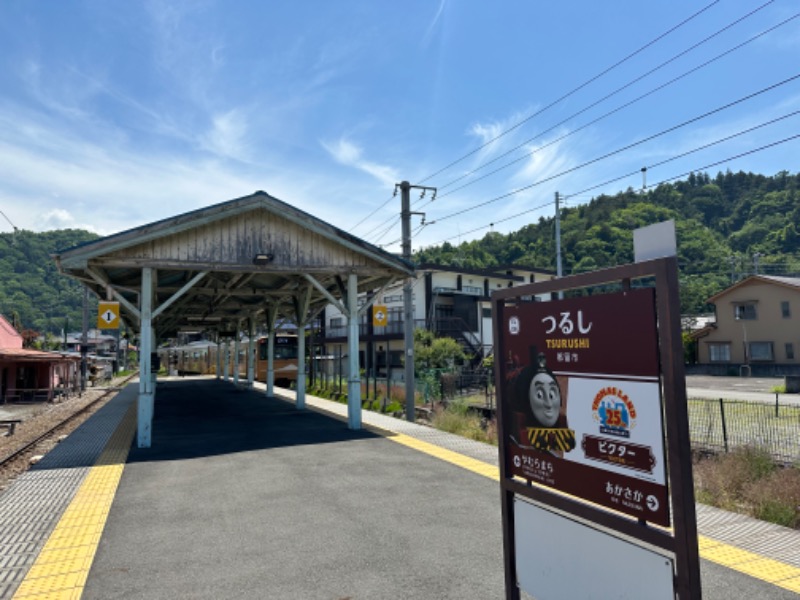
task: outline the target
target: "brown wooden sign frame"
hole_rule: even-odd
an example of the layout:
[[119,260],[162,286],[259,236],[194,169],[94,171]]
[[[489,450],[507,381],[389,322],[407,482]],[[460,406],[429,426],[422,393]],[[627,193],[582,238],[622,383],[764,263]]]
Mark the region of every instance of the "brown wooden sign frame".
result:
[[[495,291],[492,296],[495,366],[497,386],[497,411],[506,593],[507,600],[520,600],[516,570],[516,546],[514,522],[514,496],[519,495],[577,518],[591,522],[639,542],[661,549],[675,556],[675,591],[680,598],[701,599],[701,592],[696,519],[682,341],[681,336],[677,259],[669,257]],[[508,343],[506,321],[507,311],[518,304],[532,301],[535,296],[593,288],[593,292],[611,286],[627,291],[631,291],[631,281],[646,280],[646,286],[655,289],[654,299],[664,426],[668,492],[672,511],[672,528],[666,528],[614,511],[515,476],[509,463],[508,447],[509,399],[504,397],[504,359]]]

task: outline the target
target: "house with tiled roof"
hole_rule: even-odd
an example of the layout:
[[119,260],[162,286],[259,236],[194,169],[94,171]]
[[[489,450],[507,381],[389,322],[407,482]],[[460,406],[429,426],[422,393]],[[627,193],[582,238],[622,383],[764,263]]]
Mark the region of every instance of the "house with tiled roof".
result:
[[759,275],[751,275],[708,299],[715,307],[715,321],[692,335],[697,344],[698,363],[710,368],[708,372],[720,374],[787,375],[800,374],[800,278]]

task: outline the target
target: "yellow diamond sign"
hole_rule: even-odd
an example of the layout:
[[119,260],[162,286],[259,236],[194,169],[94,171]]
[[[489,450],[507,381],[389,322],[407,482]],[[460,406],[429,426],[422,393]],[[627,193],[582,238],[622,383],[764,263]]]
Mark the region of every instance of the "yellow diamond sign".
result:
[[119,312],[119,302],[109,302],[99,302],[98,310],[97,329],[118,329],[120,325]]
[[379,305],[375,304],[377,305],[373,305],[373,326],[386,326],[388,323],[388,313],[386,305]]

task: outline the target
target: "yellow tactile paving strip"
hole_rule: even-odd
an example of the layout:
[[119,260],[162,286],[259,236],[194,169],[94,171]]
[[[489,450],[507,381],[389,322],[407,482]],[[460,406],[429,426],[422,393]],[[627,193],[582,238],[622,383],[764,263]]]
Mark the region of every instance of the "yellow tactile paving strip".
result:
[[[698,535],[698,544],[701,557],[712,562],[793,592],[800,593],[800,568],[741,549],[705,536]],[[499,467],[477,460],[406,435],[385,430],[377,427],[369,426],[370,429],[395,442],[430,455],[499,482]]]
[[41,599],[63,600],[80,598],[100,540],[122,473],[136,426],[136,404],[130,408],[79,488],[14,596],[15,600]]

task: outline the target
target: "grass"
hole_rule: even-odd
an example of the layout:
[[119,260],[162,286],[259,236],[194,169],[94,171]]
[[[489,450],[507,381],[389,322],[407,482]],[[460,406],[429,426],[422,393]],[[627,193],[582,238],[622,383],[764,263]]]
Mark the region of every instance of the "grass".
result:
[[730,511],[747,514],[761,520],[796,529],[800,529],[800,466],[780,466],[775,464],[768,450],[754,446],[744,446],[722,455],[699,457],[694,467],[695,494],[698,501]]
[[458,435],[465,438],[495,445],[498,445],[496,424],[493,419],[487,421],[470,409],[470,403],[465,399],[459,399],[450,403],[445,407],[437,407],[433,412],[431,418],[431,426],[437,429]]

